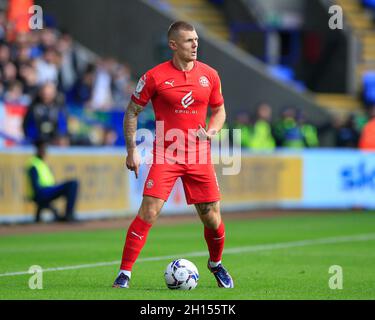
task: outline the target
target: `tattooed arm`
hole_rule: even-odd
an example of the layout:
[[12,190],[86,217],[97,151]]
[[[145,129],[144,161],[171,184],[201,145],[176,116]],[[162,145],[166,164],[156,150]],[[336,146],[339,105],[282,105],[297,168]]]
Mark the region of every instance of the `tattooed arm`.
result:
[[124,117],[123,124],[123,130],[126,143],[127,152],[128,154],[126,160],[126,165],[128,169],[135,172],[136,179],[138,177],[138,170],[140,163],[140,159],[136,147],[136,134],[137,126],[138,114],[143,111],[143,107],[137,104],[132,101],[130,101],[126,112]]

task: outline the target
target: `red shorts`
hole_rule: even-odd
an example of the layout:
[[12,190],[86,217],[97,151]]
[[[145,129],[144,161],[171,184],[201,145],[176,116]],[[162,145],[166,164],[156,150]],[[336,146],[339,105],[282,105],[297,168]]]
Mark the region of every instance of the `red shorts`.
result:
[[177,179],[177,178],[181,178],[183,185],[186,198],[187,204],[194,204],[199,203],[212,202],[220,200],[220,192],[214,167],[212,164],[152,164],[147,178],[145,182],[143,195],[159,198],[167,201],[170,194]]

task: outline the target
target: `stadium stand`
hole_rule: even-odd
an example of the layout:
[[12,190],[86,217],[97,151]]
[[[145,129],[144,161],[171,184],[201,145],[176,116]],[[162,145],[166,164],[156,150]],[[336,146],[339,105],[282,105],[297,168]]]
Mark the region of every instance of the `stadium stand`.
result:
[[[58,145],[98,145],[105,144],[114,145],[118,144],[123,145],[122,126],[116,119],[121,118],[134,86],[130,67],[112,58],[100,58],[74,41],[69,33],[57,29],[53,17],[46,15],[44,21],[44,30],[23,30],[23,25],[13,32],[11,20],[17,13],[18,3],[9,1],[8,5],[12,10],[0,12],[0,24],[3,31],[0,35],[0,106],[2,126],[0,130],[1,144],[5,146],[26,145],[43,135],[51,136],[50,143]],[[50,103],[46,102],[48,91],[53,95],[54,107],[50,108]],[[67,139],[63,142],[56,136],[63,136]]]
[[[58,128],[63,139],[53,139],[52,143],[58,145],[124,145],[121,119],[126,105],[134,88],[136,78],[128,62],[123,63],[112,57],[99,57],[75,41],[69,33],[63,30],[58,30],[54,16],[45,15],[45,28],[40,31],[21,32],[9,34],[9,24],[8,17],[3,10],[0,19],[3,32],[0,47],[1,100],[0,108],[4,125],[0,131],[2,145],[9,146],[28,144],[35,138],[36,119],[30,116],[40,94],[40,88],[47,82],[52,82],[56,86],[59,103]],[[195,20],[209,30],[211,35],[227,41],[233,36],[235,24],[229,25],[223,10],[225,1],[202,1],[189,2],[175,1],[157,1],[158,5],[166,10],[173,10],[181,16],[194,16]],[[358,104],[358,99],[345,97],[341,94],[321,93],[316,96],[318,104],[332,106],[335,111],[340,108],[341,113],[335,113],[337,118],[347,118],[354,112],[358,134],[368,119],[361,106],[359,112],[353,111],[352,106]],[[307,91],[306,83],[298,78],[293,66],[284,64],[269,64],[267,68],[269,75],[302,93]],[[362,88],[363,98],[366,105],[374,104],[374,86],[372,71],[363,72]],[[140,124],[151,129],[153,113],[149,110],[142,117]],[[331,129],[337,131],[345,121],[341,119],[331,123]],[[279,113],[275,112],[272,121],[274,127],[279,121]],[[256,105],[249,107],[250,118],[254,118]],[[323,125],[323,132],[328,129],[329,125]],[[46,125],[48,131],[49,121],[43,120]],[[228,126],[236,127],[233,120]],[[370,3],[362,3],[368,8]],[[318,126],[319,132],[322,126]]]

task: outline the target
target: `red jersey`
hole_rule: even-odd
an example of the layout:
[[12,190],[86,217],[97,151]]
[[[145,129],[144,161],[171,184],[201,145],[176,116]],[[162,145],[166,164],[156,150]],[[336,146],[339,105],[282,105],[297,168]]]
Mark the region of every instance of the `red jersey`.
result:
[[[170,138],[170,134],[177,131],[169,131],[172,129],[178,129],[183,132],[185,139],[185,155],[189,152],[197,152],[197,147],[192,148],[188,142],[192,137],[188,130],[193,129],[198,130],[200,125],[205,128],[206,124],[207,110],[209,104],[211,108],[220,107],[224,102],[221,90],[220,78],[216,70],[205,64],[198,61],[194,61],[194,67],[189,71],[183,71],[176,68],[171,60],[158,65],[144,74],[140,79],[132,96],[132,101],[141,106],[145,106],[151,98],[156,121],[163,121],[164,129],[164,150],[174,142]],[[154,145],[154,156],[155,154],[155,143]],[[194,141],[198,138],[193,137]]]

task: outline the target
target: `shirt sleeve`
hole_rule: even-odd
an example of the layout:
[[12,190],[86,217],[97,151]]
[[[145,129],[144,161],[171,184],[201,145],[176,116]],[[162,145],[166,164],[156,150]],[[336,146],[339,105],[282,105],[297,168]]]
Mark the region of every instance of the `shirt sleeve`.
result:
[[209,106],[210,104],[211,108],[215,108],[220,106],[224,103],[224,99],[222,94],[220,77],[219,76],[217,72],[214,72],[213,78],[213,82],[212,89],[209,101]]
[[151,73],[149,72],[148,72],[142,76],[139,80],[135,89],[134,93],[133,93],[131,98],[133,102],[144,107],[149,101],[155,93],[156,89],[156,87],[154,79]]

